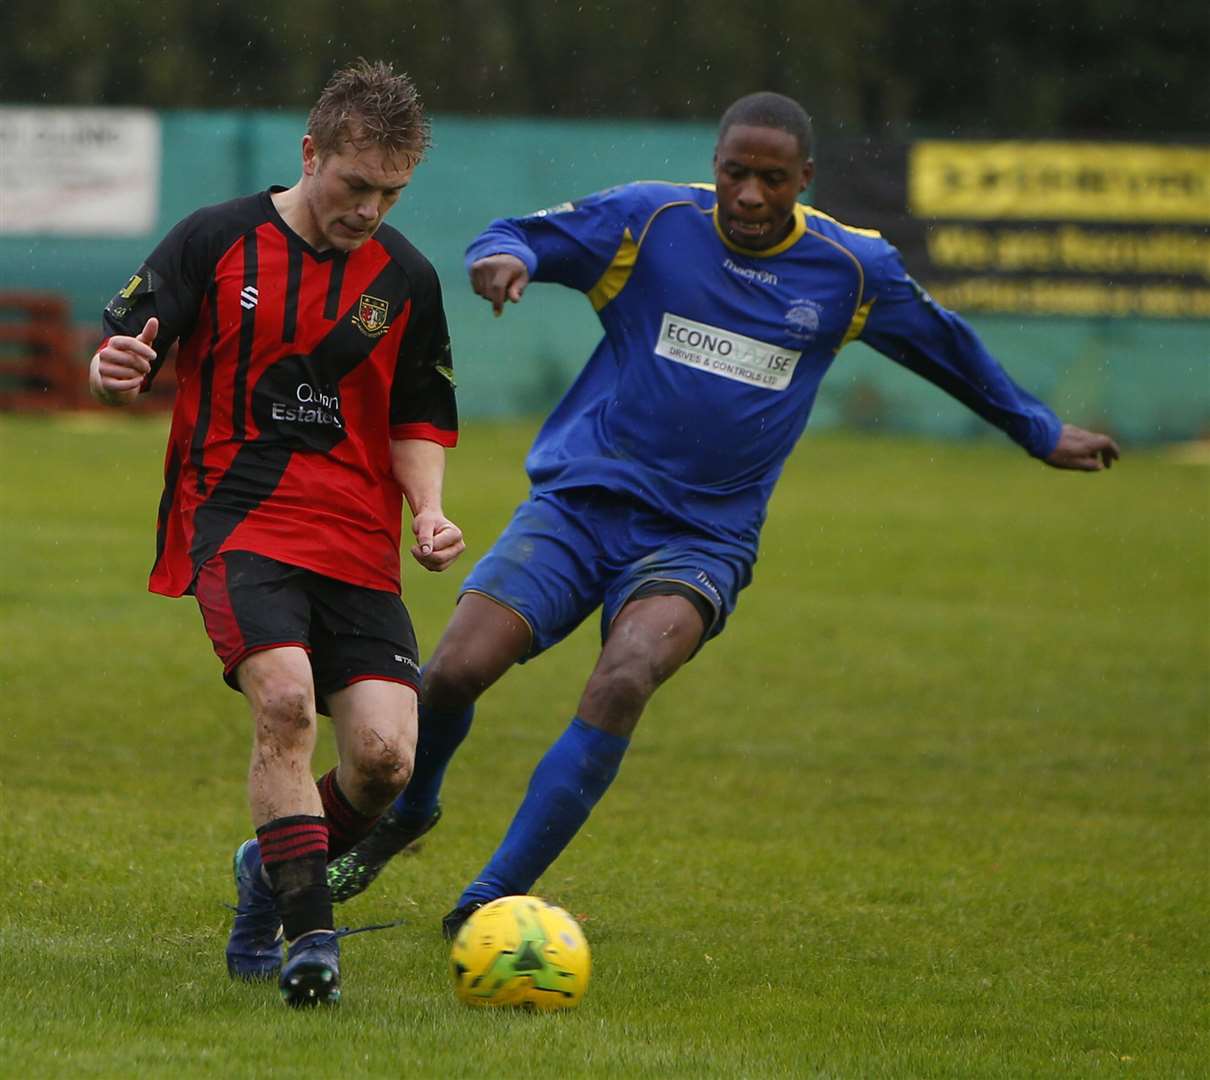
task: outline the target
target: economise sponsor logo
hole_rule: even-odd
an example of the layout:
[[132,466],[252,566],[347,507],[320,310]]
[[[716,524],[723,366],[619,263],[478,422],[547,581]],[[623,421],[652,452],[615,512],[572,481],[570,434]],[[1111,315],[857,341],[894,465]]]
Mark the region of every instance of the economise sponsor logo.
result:
[[674,362],[722,377],[776,391],[783,391],[789,384],[802,352],[789,350],[724,329],[665,313],[654,353]]

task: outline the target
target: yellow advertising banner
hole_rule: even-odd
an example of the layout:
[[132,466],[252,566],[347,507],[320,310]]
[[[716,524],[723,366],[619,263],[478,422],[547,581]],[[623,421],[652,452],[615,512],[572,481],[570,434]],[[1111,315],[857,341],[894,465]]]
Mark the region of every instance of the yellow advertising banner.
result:
[[910,213],[924,219],[1072,221],[1210,225],[1210,146],[1070,142],[969,142],[930,140],[911,144],[908,160],[908,192]]

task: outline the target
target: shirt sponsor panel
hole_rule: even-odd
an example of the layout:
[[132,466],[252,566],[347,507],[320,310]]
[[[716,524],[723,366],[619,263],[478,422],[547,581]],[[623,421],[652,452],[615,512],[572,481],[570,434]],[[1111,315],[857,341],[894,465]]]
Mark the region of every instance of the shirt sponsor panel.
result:
[[790,350],[727,330],[664,312],[655,354],[671,361],[735,381],[779,391],[786,390],[802,352]]
[[296,403],[275,401],[271,407],[271,416],[274,421],[289,423],[331,425],[343,430],[344,423],[340,408],[340,400],[337,394],[304,382],[297,386],[295,392]]

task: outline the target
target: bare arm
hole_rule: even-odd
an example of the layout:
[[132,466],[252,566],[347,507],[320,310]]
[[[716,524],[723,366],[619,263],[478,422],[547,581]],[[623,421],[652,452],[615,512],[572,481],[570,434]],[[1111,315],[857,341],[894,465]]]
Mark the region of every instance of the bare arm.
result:
[[474,292],[492,303],[494,315],[498,316],[502,314],[505,299],[514,303],[519,302],[530,279],[528,270],[523,262],[515,256],[507,254],[496,254],[477,260],[469,268],[470,281]]
[[1085,471],[1099,471],[1110,468],[1113,462],[1120,457],[1120,449],[1114,440],[1106,435],[1089,431],[1069,424],[1064,424],[1057,444],[1045,461],[1055,468]]
[[127,405],[137,399],[145,376],[149,373],[156,354],[152,346],[159,328],[159,320],[154,317],[148,319],[138,337],[114,335],[92,359],[89,372],[90,391],[96,399],[107,405]]
[[441,507],[444,475],[445,451],[441,445],[424,439],[391,440],[391,453],[393,474],[407,501],[412,515],[412,529],[417,541],[410,549],[413,557],[426,569],[439,572],[449,567],[465,548],[461,530],[445,516]]

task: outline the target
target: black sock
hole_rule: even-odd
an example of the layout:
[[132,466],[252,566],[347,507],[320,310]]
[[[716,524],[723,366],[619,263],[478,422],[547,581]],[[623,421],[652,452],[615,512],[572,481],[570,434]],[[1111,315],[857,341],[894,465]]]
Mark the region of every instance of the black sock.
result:
[[256,830],[262,859],[283,925],[284,935],[288,943],[314,930],[331,930],[334,924],[331,896],[326,877],[328,831],[325,818],[299,815],[272,820]]

